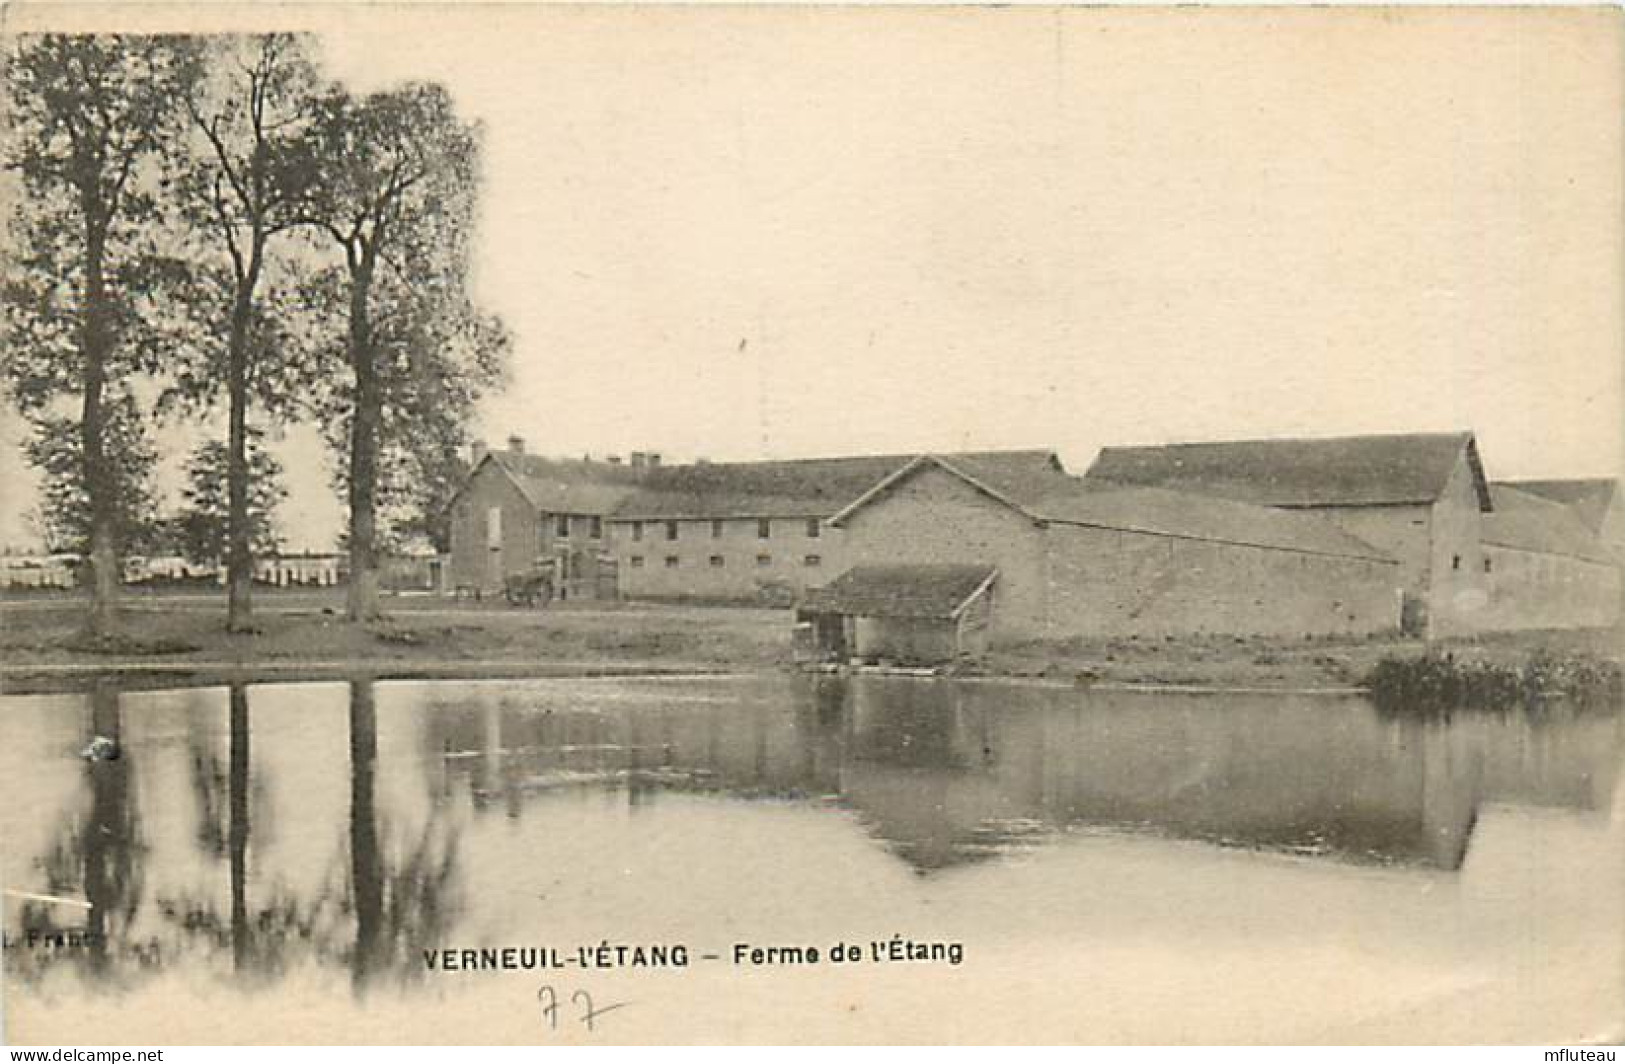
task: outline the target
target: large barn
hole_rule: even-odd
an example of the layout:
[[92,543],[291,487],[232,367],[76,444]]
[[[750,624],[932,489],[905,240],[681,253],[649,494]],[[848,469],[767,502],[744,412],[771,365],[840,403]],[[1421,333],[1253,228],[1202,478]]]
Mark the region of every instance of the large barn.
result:
[[1404,591],[1404,628],[1415,634],[1446,635],[1477,630],[1476,616],[1486,595],[1480,534],[1481,516],[1494,508],[1472,432],[1441,434],[1400,434],[1329,438],[1226,441],[1103,449],[1085,476],[1089,481],[1125,486],[1156,487],[1318,515],[1399,560]]
[[1508,484],[1493,483],[1491,489],[1495,509],[1484,516],[1482,531],[1486,600],[1477,622],[1482,629],[1602,627],[1617,619],[1621,596],[1621,574],[1618,555],[1609,550],[1573,507]]
[[994,637],[1213,633],[1303,635],[1378,632],[1398,627],[1402,573],[1398,560],[1320,517],[1154,488],[1104,488],[1075,480],[1023,482],[1016,490],[989,482],[950,457],[922,455],[830,519],[844,534],[845,557],[854,567],[914,563],[991,565],[997,574],[991,586],[991,629]]

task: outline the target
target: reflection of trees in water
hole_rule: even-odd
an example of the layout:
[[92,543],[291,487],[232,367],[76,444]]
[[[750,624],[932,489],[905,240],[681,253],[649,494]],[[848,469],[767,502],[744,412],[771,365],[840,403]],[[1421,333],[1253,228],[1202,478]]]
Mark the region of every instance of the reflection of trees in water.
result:
[[[445,825],[446,814],[436,805],[419,834],[394,848],[383,843],[390,834],[376,804],[377,723],[371,682],[351,684],[349,718],[351,804],[349,830],[319,887],[302,895],[279,882],[263,888],[263,899],[250,897],[250,863],[254,800],[262,788],[250,777],[250,720],[246,688],[235,684],[231,691],[231,738],[223,800],[213,782],[217,774],[207,768],[192,774],[202,822],[196,837],[205,854],[227,862],[231,886],[229,913],[223,914],[214,900],[194,893],[161,901],[163,912],[184,934],[190,948],[229,953],[234,973],[266,980],[305,963],[347,968],[358,988],[388,974],[407,979],[422,972],[420,951],[438,945],[463,908],[455,893],[459,834]],[[224,830],[210,833],[206,822],[223,806],[228,810]]]
[[[203,738],[205,720],[194,719],[188,778],[195,805],[194,845],[211,862],[224,862],[230,887],[226,905],[210,888],[210,878],[155,897],[145,909],[145,864],[150,854],[141,831],[131,752],[123,748],[116,759],[86,761],[83,808],[67,815],[51,849],[35,862],[45,884],[36,892],[66,899],[67,905],[28,900],[19,907],[20,933],[92,935],[89,947],[6,950],[7,967],[19,978],[36,982],[55,966],[76,965],[100,984],[175,964],[221,963],[238,978],[266,981],[305,963],[348,969],[358,990],[388,976],[405,982],[422,975],[421,951],[439,946],[465,907],[459,892],[459,837],[443,805],[433,805],[420,831],[396,833],[377,803],[377,723],[371,682],[351,685],[349,718],[351,804],[349,829],[315,890],[296,891],[255,864],[267,788],[252,772],[250,697],[242,684],[229,691],[229,745],[224,769]],[[91,725],[86,741],[99,736],[119,742],[122,723],[117,689],[99,686],[91,695]],[[154,913],[171,933],[138,937],[134,932],[144,911]]]
[[370,681],[354,681],[349,688],[349,732],[351,779],[349,903],[355,919],[356,935],[349,959],[354,983],[358,991],[388,973],[404,978],[422,972],[421,951],[439,944],[464,906],[456,891],[460,833],[444,825],[444,806],[433,805],[422,832],[393,864],[387,857],[376,799],[377,723],[374,684]]
[[[27,901],[20,907],[19,922],[22,934],[89,936],[84,947],[7,950],[8,964],[24,979],[38,979],[56,964],[78,964],[100,979],[111,979],[131,969],[156,965],[160,953],[156,939],[138,939],[133,931],[142,900],[147,852],[139,816],[133,760],[122,746],[122,713],[117,689],[98,683],[88,695],[90,711],[86,747],[100,737],[104,754],[84,760],[84,801],[80,809],[68,812],[50,850],[35,862],[46,883],[42,892],[63,902]],[[73,904],[81,896],[84,904]]]
[[195,842],[203,856],[227,863],[230,888],[229,913],[222,914],[216,900],[202,891],[186,891],[157,898],[158,913],[179,930],[193,960],[199,951],[229,955],[231,970],[238,976],[274,977],[299,960],[337,956],[340,950],[330,944],[343,934],[338,899],[325,890],[303,899],[280,884],[265,889],[263,900],[251,906],[248,886],[251,837],[263,847],[267,816],[266,783],[251,773],[251,722],[247,686],[237,682],[229,687],[228,753],[224,765],[208,743],[206,722],[194,714],[188,740],[190,777],[196,808]]

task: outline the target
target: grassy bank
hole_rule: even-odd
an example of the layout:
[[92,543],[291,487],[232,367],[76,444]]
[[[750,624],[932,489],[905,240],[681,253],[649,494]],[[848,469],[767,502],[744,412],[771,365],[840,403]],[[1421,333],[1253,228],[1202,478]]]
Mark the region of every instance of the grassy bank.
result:
[[223,606],[210,598],[134,598],[123,607],[119,636],[95,641],[83,634],[83,603],[67,599],[0,603],[0,690],[68,689],[80,685],[73,674],[95,669],[184,676],[190,666],[200,675],[257,678],[359,674],[415,676],[553,675],[633,669],[693,671],[774,667],[788,661],[788,614],[775,610],[650,607],[627,604],[556,605],[541,611],[427,598],[390,600],[384,621],[356,625],[341,618],[342,602],[331,594],[264,595],[256,605],[256,633],[227,634]]
[[[133,594],[125,603],[121,636],[94,642],[83,636],[84,602],[67,594],[0,599],[0,690],[45,690],[76,686],[91,670],[163,672],[169,683],[181,682],[195,665],[198,677],[284,678],[354,673],[395,676],[490,676],[575,674],[592,671],[764,670],[789,665],[790,613],[774,609],[638,603],[567,603],[536,610],[426,596],[386,599],[387,620],[360,626],[343,621],[341,594],[332,590],[267,592],[257,598],[258,633],[229,636],[219,594]],[[1620,664],[1625,641],[1617,631],[1517,633],[1432,645],[1397,638],[1292,640],[1243,638],[1037,640],[996,647],[979,671],[996,676],[1037,677],[1067,682],[1282,688],[1348,688],[1379,681],[1402,688],[1414,667],[1424,679],[1438,671],[1431,665],[1406,666],[1446,655],[1464,673],[1492,675],[1495,669],[1519,669],[1537,653],[1552,662],[1583,660]]]
[[1037,640],[995,648],[985,667],[992,674],[1072,680],[1170,685],[1290,688],[1365,687],[1383,663],[1404,663],[1446,653],[1465,666],[1519,666],[1536,654],[1554,661],[1581,660],[1620,663],[1625,654],[1625,637],[1617,630],[1503,633],[1427,644],[1397,637],[1284,639],[1252,637],[1214,636],[1182,639],[1140,638]]

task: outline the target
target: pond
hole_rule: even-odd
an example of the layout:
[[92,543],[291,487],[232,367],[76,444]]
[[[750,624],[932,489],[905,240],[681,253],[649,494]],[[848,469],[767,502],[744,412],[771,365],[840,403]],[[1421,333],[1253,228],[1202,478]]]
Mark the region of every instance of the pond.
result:
[[[0,830],[4,856],[7,1015],[12,1040],[75,1043],[661,1040],[1466,1041],[1560,1042],[1607,1036],[1625,998],[1625,800],[1618,785],[1625,741],[1620,714],[1462,714],[1426,721],[1384,714],[1357,696],[1114,693],[995,682],[780,676],[318,683],[0,697]],[[537,1008],[543,985],[562,1001],[579,989],[617,1007],[586,1023]],[[831,961],[836,943],[858,946],[860,961]],[[779,963],[753,963],[751,950],[771,947]]]

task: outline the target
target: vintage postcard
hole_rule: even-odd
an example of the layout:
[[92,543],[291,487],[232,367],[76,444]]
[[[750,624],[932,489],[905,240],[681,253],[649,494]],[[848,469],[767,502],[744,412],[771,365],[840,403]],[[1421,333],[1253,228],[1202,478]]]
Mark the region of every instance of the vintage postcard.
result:
[[1,9],[0,178],[0,836],[5,1040],[15,1045],[764,1043],[1599,1044],[1625,1037],[1625,84],[1617,9],[407,5],[17,5]]

